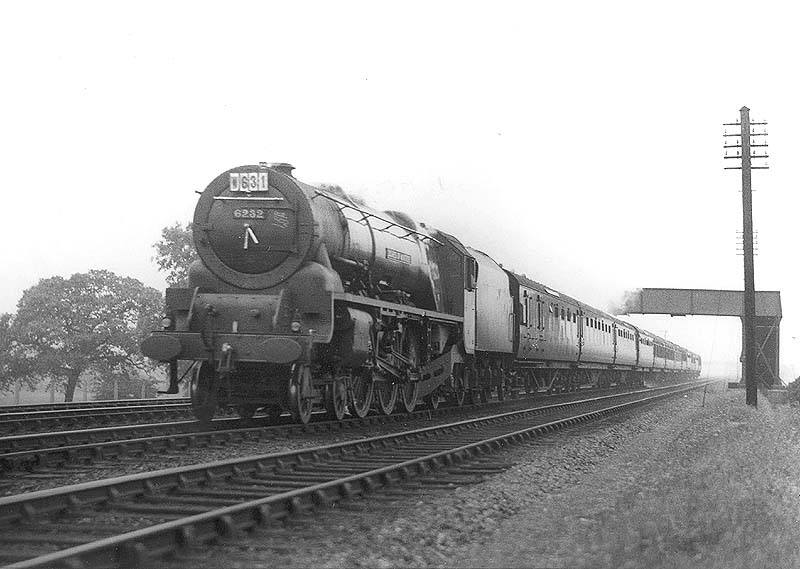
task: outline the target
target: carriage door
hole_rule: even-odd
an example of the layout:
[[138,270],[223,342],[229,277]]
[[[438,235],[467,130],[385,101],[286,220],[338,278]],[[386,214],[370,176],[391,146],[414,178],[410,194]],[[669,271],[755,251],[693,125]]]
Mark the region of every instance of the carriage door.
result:
[[536,328],[539,342],[543,342],[546,340],[546,336],[544,332],[544,312],[543,308],[544,302],[541,297],[541,295],[537,295],[536,300],[537,309],[536,310],[536,318],[537,316]]
[[584,329],[585,321],[584,314],[582,310],[578,310],[578,357],[577,359],[580,363],[584,344]]
[[617,334],[618,329],[616,324],[614,321],[612,324],[612,331],[613,353],[613,357],[612,361],[615,365],[619,357],[619,338]]
[[476,326],[477,276],[478,278],[477,262],[471,257],[464,257],[464,275],[465,279],[464,286],[464,345],[466,353],[471,354],[475,353],[476,339]]

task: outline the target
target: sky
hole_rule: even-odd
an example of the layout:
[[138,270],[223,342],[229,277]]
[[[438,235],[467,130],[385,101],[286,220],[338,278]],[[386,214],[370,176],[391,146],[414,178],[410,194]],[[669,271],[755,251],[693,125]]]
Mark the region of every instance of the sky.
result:
[[[758,235],[756,289],[782,291],[781,362],[784,381],[800,374],[800,288],[797,283],[798,172],[790,164],[800,155],[796,15],[788,3],[699,2],[338,2],[9,2],[0,4],[0,65],[4,87],[0,93],[0,155],[5,176],[0,221],[4,276],[0,282],[0,312],[13,312],[23,292],[43,278],[105,268],[163,290],[167,284],[152,259],[162,227],[192,219],[197,196],[219,173],[238,165],[284,161],[294,164],[296,178],[311,183],[336,183],[380,209],[400,210],[487,253],[507,267],[605,310],[620,300],[625,291],[645,287],[742,289],[743,271],[736,240],[742,224],[740,172],[723,169],[723,123],[737,121],[741,106],[750,107],[752,119],[768,121],[769,169],[753,173],[754,222]],[[721,373],[737,375],[741,336],[737,319],[638,317],[634,321],[715,361]]]

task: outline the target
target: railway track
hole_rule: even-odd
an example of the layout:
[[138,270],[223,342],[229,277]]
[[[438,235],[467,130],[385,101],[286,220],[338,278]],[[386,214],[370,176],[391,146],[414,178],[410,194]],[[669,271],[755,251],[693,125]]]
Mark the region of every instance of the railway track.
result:
[[436,472],[445,473],[449,484],[493,469],[485,463],[487,454],[544,433],[621,412],[705,385],[696,384],[643,392],[601,397],[509,412],[417,430],[289,452],[243,458],[122,477],[0,499],[0,559],[12,567],[61,567],[146,566],[150,560],[196,544],[230,537],[261,526],[279,527],[294,518],[396,485],[437,484]]
[[95,407],[127,407],[147,405],[154,405],[178,403],[189,403],[189,398],[148,398],[144,399],[130,399],[86,401],[58,402],[39,404],[15,405],[0,405],[0,416],[10,413],[28,413],[44,411],[57,411],[64,410],[83,409]]
[[[292,423],[286,415],[276,424],[272,424],[267,417],[257,417],[247,421],[236,418],[219,418],[213,421],[210,427],[204,427],[197,420],[62,431],[0,437],[0,472],[49,468],[55,468],[68,464],[89,464],[97,460],[108,460],[125,456],[143,457],[150,454],[218,444],[234,444],[246,441],[256,441],[305,433],[325,433],[358,429],[370,425],[383,425],[404,421],[444,418],[457,414],[485,413],[494,405],[506,408],[525,404],[525,399],[510,399],[504,403],[494,402],[488,405],[444,406],[434,409],[421,409],[410,413],[387,415],[375,414],[362,418],[353,417],[338,421],[325,420],[324,412],[319,414],[307,425]],[[550,396],[547,401],[570,400],[586,396],[580,393],[566,393]],[[547,405],[543,399],[539,399],[537,405]],[[610,390],[604,393],[616,393]]]
[[31,408],[4,407],[0,413],[0,434],[7,435],[34,432],[46,430],[55,431],[80,427],[92,427],[136,423],[147,421],[193,417],[190,403],[185,399],[140,400],[136,405],[128,402],[103,402],[72,407],[42,409],[35,406]]

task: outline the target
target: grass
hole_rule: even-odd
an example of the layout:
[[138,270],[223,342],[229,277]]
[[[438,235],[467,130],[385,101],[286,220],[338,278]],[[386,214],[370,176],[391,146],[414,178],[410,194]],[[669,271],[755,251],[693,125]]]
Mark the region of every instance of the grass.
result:
[[694,423],[663,445],[638,472],[642,478],[634,488],[628,488],[613,509],[602,514],[599,535],[591,536],[594,561],[599,565],[611,567],[662,567],[757,568],[800,567],[800,489],[797,478],[800,473],[800,455],[797,448],[797,435],[800,423],[796,409],[788,406],[772,407],[764,400],[758,409],[748,408],[734,396],[723,393],[706,413],[698,413],[693,419]]

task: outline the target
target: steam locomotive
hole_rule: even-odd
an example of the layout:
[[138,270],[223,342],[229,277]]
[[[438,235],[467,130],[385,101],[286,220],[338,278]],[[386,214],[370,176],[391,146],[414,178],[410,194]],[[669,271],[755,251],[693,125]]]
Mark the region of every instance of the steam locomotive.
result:
[[273,418],[288,410],[297,422],[308,423],[315,408],[323,408],[331,418],[341,420],[348,411],[359,418],[371,412],[411,411],[421,402],[435,409],[443,401],[459,406],[519,392],[566,391],[592,386],[643,384],[645,379],[698,378],[701,362],[698,355],[519,274],[504,269],[488,255],[464,245],[454,236],[417,222],[399,211],[377,211],[347,196],[339,187],[315,187],[293,178],[291,164],[260,164],[231,169],[216,177],[199,197],[193,220],[193,238],[200,259],[190,266],[188,288],[167,288],[163,326],[142,342],[143,354],[170,365],[170,393],[178,393],[180,360],[191,361],[191,398],[195,414],[202,421],[210,421],[219,406],[233,406],[242,417],[250,417],[261,407]]

